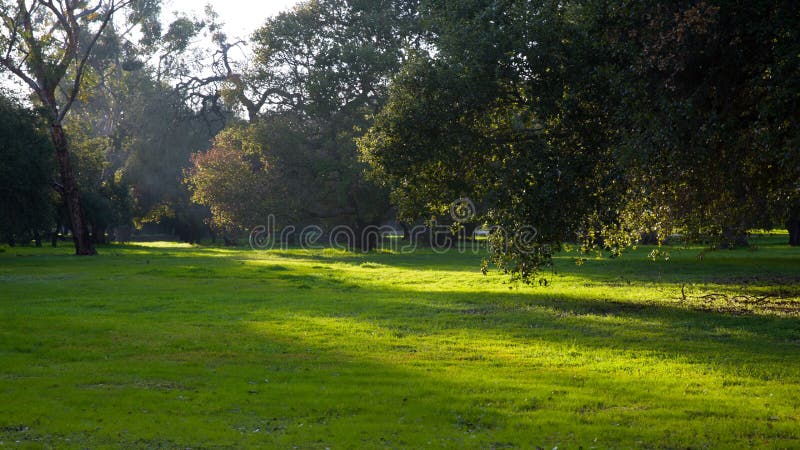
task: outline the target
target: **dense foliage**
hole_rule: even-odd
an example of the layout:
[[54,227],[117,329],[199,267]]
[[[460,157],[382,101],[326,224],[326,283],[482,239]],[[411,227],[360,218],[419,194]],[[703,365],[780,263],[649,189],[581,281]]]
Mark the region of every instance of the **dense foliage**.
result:
[[406,222],[447,218],[454,200],[470,198],[479,214],[452,228],[488,226],[494,263],[519,278],[529,280],[565,245],[578,244],[585,251],[605,250],[615,255],[640,242],[660,243],[677,237],[718,247],[746,246],[748,229],[784,226],[790,231],[790,243],[800,246],[800,112],[800,17],[792,1],[761,0],[743,3],[731,0],[676,1],[416,0],[311,0],[269,19],[246,42],[228,38],[211,7],[202,18],[181,15],[162,31],[159,2],[103,2],[92,14],[85,3],[65,4],[77,15],[47,34],[48,1],[28,15],[42,36],[73,36],[63,50],[87,56],[78,61],[59,59],[58,42],[42,38],[42,60],[31,61],[29,70],[18,64],[37,40],[12,31],[26,12],[4,2],[6,68],[26,77],[48,118],[61,175],[73,183],[60,214],[50,201],[48,220],[63,224],[79,221],[95,241],[145,223],[158,223],[195,243],[210,229],[231,238],[274,217],[277,227],[314,224],[328,230],[343,224],[356,231],[394,219]]
[[[56,46],[61,45],[81,56],[77,62],[66,60],[58,72],[59,82],[48,84],[33,62],[28,70],[39,84],[33,99],[44,119],[60,143],[60,197],[41,213],[48,215],[48,233],[66,226],[75,238],[85,232],[90,243],[80,242],[80,253],[92,253],[91,244],[104,242],[109,238],[128,240],[132,230],[150,223],[158,224],[158,229],[176,234],[183,240],[196,242],[209,234],[206,223],[207,209],[193,204],[182,180],[183,170],[190,164],[190,154],[208,147],[208,141],[220,128],[206,122],[185,104],[180,94],[170,83],[185,66],[176,63],[187,49],[185,42],[195,30],[185,31],[179,26],[187,20],[180,18],[162,34],[159,1],[127,2],[103,2],[90,12],[79,13],[85,4],[46,4],[36,0],[24,14],[19,6],[3,5],[2,12],[7,19],[2,42],[8,52],[3,63],[11,74],[27,76],[13,52],[25,53],[24,46],[37,41],[22,40],[13,30],[28,13],[36,32],[43,32],[43,49],[52,60],[60,57]],[[49,31],[42,29],[50,15],[67,12],[76,17],[66,16]],[[65,32],[74,41],[52,42],[45,36],[62,36]],[[82,232],[75,232],[75,214],[80,218]],[[48,89],[55,89],[52,99],[41,99]],[[76,191],[78,203],[66,201]],[[73,186],[71,191],[63,180],[65,175]],[[32,152],[27,157],[46,157]]]
[[619,58],[609,57],[611,68],[619,75],[616,91],[623,104],[613,124],[621,133],[617,152],[629,179],[625,199],[627,215],[636,216],[643,210],[659,211],[649,225],[663,235],[678,228],[693,236],[717,238],[723,246],[733,245],[752,228],[767,228],[793,220],[791,208],[799,200],[800,158],[797,101],[800,95],[800,17],[793,2],[683,2],[673,5],[644,2],[611,11],[597,7],[591,28],[605,31],[606,38],[599,43],[618,50]]
[[59,172],[60,191],[68,217],[77,256],[97,254],[90,233],[91,228],[87,216],[81,187],[73,167],[75,156],[69,137],[64,128],[64,122],[76,101],[80,100],[89,61],[105,31],[118,25],[127,30],[125,40],[135,36],[144,43],[156,38],[160,32],[158,25],[159,0],[102,0],[93,6],[84,1],[69,1],[19,0],[15,2],[5,0],[0,3],[0,68],[13,76],[29,90],[47,124]]
[[[389,205],[387,192],[365,176],[365,164],[359,160],[354,138],[367,126],[366,116],[377,111],[385,101],[388,78],[398,70],[408,47],[416,45],[413,38],[419,34],[414,1],[390,1],[372,2],[325,0],[305,3],[268,21],[253,37],[255,57],[253,73],[232,75],[220,91],[234,104],[240,104],[248,110],[249,123],[233,125],[215,140],[216,144],[208,154],[195,157],[195,166],[187,178],[195,199],[211,208],[214,226],[230,231],[265,223],[268,215],[273,214],[281,225],[314,224],[328,230],[339,225],[348,225],[356,232],[386,219]],[[249,97],[245,86],[262,86],[262,91]],[[361,248],[369,248],[371,244],[363,241]]]
[[158,74],[148,68],[127,63],[124,49],[115,33],[109,31],[102,36],[99,48],[91,59],[86,83],[87,91],[66,123],[79,159],[80,181],[94,235],[100,241],[107,231],[122,240],[132,225],[140,227],[148,223],[157,223],[167,230],[174,229],[181,239],[195,242],[208,233],[203,222],[204,214],[197,214],[182,180],[182,172],[190,163],[191,154],[208,146],[208,141],[219,128],[205,122],[183,103],[175,89],[157,79]]
[[725,246],[740,242],[748,229],[792,222],[798,195],[797,99],[799,95],[798,16],[792,2],[765,2],[755,5],[732,2],[556,2],[484,1],[456,2],[431,0],[426,11],[434,28],[433,50],[413,57],[394,80],[390,100],[360,144],[365,158],[392,187],[399,204],[412,213],[423,208],[442,211],[453,198],[468,195],[485,207],[481,219],[503,230],[494,234],[495,261],[504,269],[525,280],[550,261],[552,251],[569,242],[581,241],[585,249],[600,248],[617,253],[647,237],[663,242],[673,232]]
[[34,113],[21,107],[5,97],[0,97],[0,177],[0,236],[0,240],[13,244],[34,239],[40,244],[43,237],[47,236],[52,229],[54,216],[54,198],[55,162],[52,155],[52,146]]

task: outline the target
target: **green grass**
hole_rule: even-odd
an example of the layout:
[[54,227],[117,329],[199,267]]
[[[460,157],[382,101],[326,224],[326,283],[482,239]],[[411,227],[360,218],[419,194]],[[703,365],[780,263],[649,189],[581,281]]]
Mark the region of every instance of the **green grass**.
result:
[[70,249],[5,248],[0,255],[0,447],[276,448],[674,448],[800,448],[800,249],[791,249],[772,239],[761,239],[758,250],[718,251],[698,259],[699,248],[670,248],[670,261],[649,261],[643,248],[620,259],[591,258],[578,268],[570,254],[560,256],[546,288],[510,285],[502,274],[480,275],[480,255],[392,254],[351,254],[329,250],[264,252],[163,244],[103,247],[99,258],[70,257]]

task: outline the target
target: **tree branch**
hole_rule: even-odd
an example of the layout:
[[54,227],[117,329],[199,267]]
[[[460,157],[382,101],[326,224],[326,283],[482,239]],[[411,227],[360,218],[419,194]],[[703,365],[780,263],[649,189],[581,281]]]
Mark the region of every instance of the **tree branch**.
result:
[[[82,75],[89,57],[94,46],[111,20],[115,12],[129,4],[130,1],[121,2],[118,6],[112,2],[98,30],[94,35],[84,53],[78,65],[71,93],[67,101],[58,116],[58,121],[62,121],[74,102],[80,90],[80,86],[82,79]],[[73,23],[77,25],[76,17],[73,16],[70,9],[68,15]],[[99,4],[95,10],[99,8]],[[77,17],[82,17],[82,14]]]

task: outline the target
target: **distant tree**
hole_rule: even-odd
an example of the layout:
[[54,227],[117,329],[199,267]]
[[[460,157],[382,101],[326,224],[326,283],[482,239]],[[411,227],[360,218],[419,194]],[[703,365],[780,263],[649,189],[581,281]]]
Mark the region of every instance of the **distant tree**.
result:
[[[158,223],[175,229],[183,240],[196,240],[207,232],[190,201],[190,195],[182,181],[183,170],[190,165],[190,157],[194,152],[208,148],[210,139],[219,128],[209,126],[199,117],[185,106],[172,88],[154,80],[150,71],[143,68],[131,71],[124,71],[119,78],[106,79],[81,102],[67,124],[69,132],[74,130],[74,140],[90,167],[92,161],[99,163],[92,176],[81,178],[81,186],[85,186],[86,194],[95,199],[88,209],[94,229],[101,235],[104,228],[149,223]],[[108,111],[117,111],[118,119],[110,124]]]
[[260,178],[263,174],[260,167],[267,163],[261,159],[260,143],[258,138],[250,127],[243,125],[228,128],[216,136],[210,151],[196,153],[192,158],[192,166],[186,173],[185,181],[193,190],[192,200],[199,204],[209,205],[212,213],[211,224],[214,229],[228,235],[235,235],[239,230],[259,225],[266,219],[259,214],[266,210],[263,203],[267,197],[263,190],[265,183]]
[[42,236],[51,231],[54,225],[55,203],[53,181],[56,173],[52,152],[52,145],[41,126],[40,120],[33,112],[21,107],[5,97],[0,97],[0,239],[10,243],[22,243],[35,238],[37,245],[41,245]]
[[211,139],[220,129],[217,123],[209,123],[185,106],[172,88],[142,80],[131,93],[131,102],[120,131],[120,136],[124,137],[117,172],[123,182],[131,187],[134,205],[133,214],[136,222],[153,222],[171,226],[183,241],[197,242],[209,231],[202,221],[209,216],[208,210],[192,204],[191,195],[183,181],[183,171],[191,165],[191,154],[209,149]]
[[[185,49],[181,41],[187,37],[175,23],[181,23],[186,19],[178,18],[160,39],[144,40],[136,47],[124,36],[133,30],[118,27],[111,23],[99,38],[85,68],[83,93],[75,102],[72,112],[65,120],[65,128],[71,137],[78,165],[78,178],[95,242],[103,242],[107,231],[115,229],[122,238],[129,233],[131,225],[142,226],[148,223],[157,223],[166,230],[173,229],[182,240],[195,242],[208,233],[202,220],[208,215],[191,204],[190,196],[181,180],[182,172],[189,164],[190,154],[208,147],[208,141],[220,128],[208,124],[185,104],[177,91],[160,78],[174,73],[171,58],[179,57]],[[158,65],[151,64],[154,59],[159,61]]]
[[[258,146],[214,151],[215,160],[230,157],[230,170],[237,171],[249,166],[263,186],[259,189],[262,200],[251,204],[250,208],[270,208],[255,211],[263,222],[268,213],[275,214],[285,223],[314,222],[322,226],[349,225],[358,233],[369,225],[380,222],[389,210],[388,192],[364,176],[366,166],[359,158],[354,139],[369,123],[366,117],[376,112],[385,101],[389,77],[398,70],[409,49],[419,45],[420,28],[415,1],[386,0],[375,2],[327,0],[306,2],[269,20],[253,35],[254,57],[250,73],[234,70],[234,66],[224,63],[218,79],[225,80],[217,92],[232,106],[237,103],[247,110],[249,134],[257,139]],[[205,202],[215,213],[214,222],[226,223],[233,217],[253,216],[251,213],[223,216],[221,211],[237,209]],[[196,166],[189,184],[197,187],[203,185],[221,189],[223,187],[199,181],[205,172]],[[210,195],[197,195],[197,201],[213,201]],[[237,221],[240,226],[250,226],[247,222]],[[370,243],[362,243],[362,248],[370,248]]]

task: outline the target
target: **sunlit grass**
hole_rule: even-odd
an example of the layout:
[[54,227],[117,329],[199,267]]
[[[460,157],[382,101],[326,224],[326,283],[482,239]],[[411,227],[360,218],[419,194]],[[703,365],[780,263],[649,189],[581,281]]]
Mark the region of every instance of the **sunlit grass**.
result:
[[800,320],[798,316],[799,253],[775,239],[758,240],[758,250],[711,252],[698,259],[701,248],[670,248],[670,261],[650,262],[645,248],[619,259],[593,258],[577,268],[574,254],[560,255],[546,287],[510,284],[504,274],[480,274],[480,254],[385,253],[357,254],[331,250],[258,251],[161,243],[105,247],[97,258],[74,258],[68,249],[4,248],[0,261],[0,446],[92,447],[118,445],[125,447],[435,448],[604,448],[799,447],[800,439]]
[[186,243],[180,243],[164,241],[154,241],[152,242],[136,242],[128,244],[129,247],[140,247],[154,249],[162,248],[171,249],[181,249],[192,248],[196,247],[195,245]]

